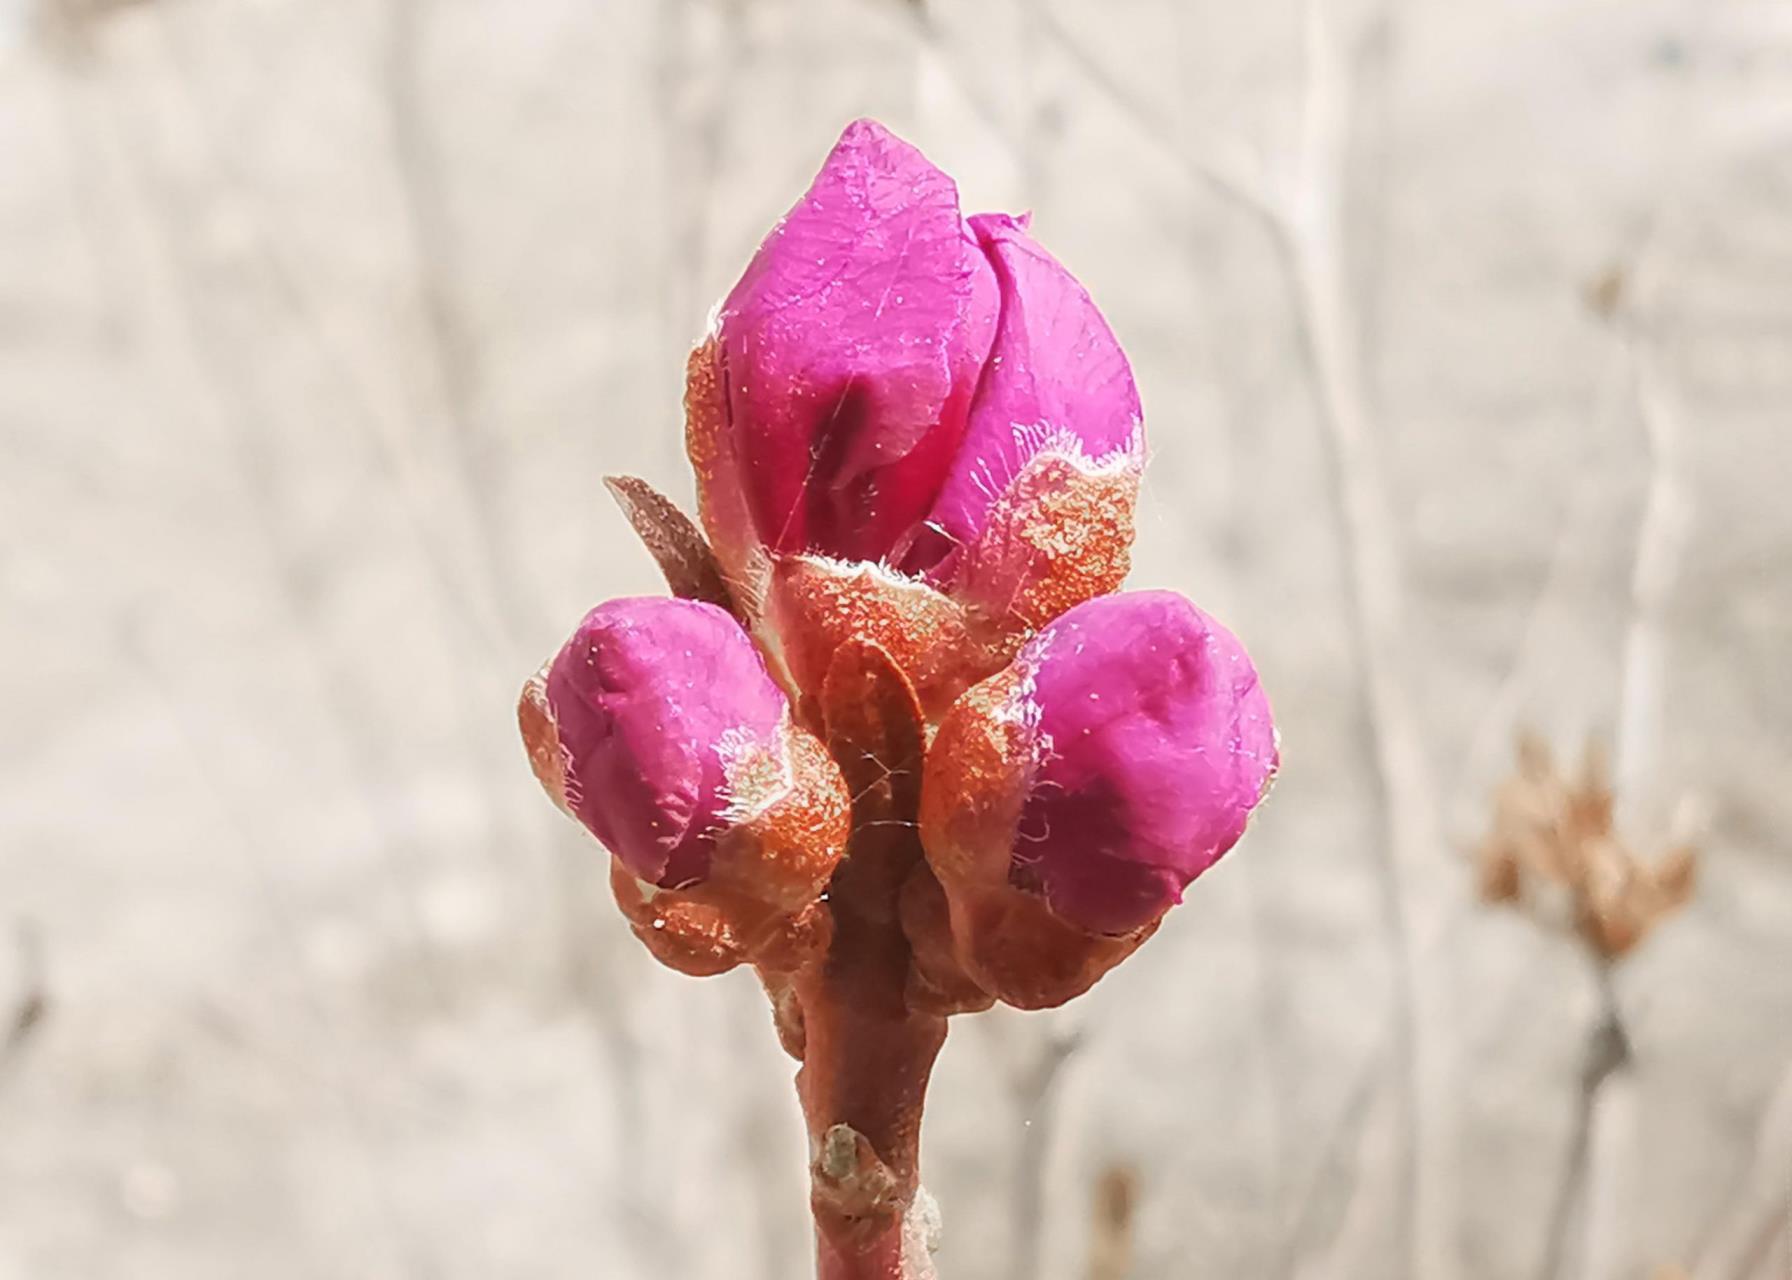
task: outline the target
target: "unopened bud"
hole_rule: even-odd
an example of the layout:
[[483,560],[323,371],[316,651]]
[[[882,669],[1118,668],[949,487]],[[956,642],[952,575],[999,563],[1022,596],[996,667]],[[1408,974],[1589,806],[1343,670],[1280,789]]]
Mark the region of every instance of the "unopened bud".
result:
[[1184,888],[1232,847],[1275,774],[1279,752],[1269,706],[1248,656],[1231,633],[1175,593],[1153,591],[1103,597],[1070,610],[1024,645],[1011,668],[967,693],[946,718],[928,756],[922,807],[923,842],[948,894],[958,885],[1001,886],[1042,899],[1053,915],[1091,934],[1119,936],[1152,924],[1180,899]]
[[684,600],[637,598],[611,601],[592,610],[557,656],[525,687],[519,714],[534,770],[552,798],[593,833],[632,875],[649,885],[671,890],[714,885],[781,910],[794,910],[820,892],[844,848],[850,807],[840,772],[817,740],[792,722],[786,696],[769,675],[760,654],[732,617],[717,606]]

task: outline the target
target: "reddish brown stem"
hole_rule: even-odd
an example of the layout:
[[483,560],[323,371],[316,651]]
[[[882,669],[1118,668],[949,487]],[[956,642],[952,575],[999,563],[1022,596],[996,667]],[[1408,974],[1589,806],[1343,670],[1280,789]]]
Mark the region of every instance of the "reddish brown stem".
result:
[[913,689],[879,647],[852,642],[837,653],[820,698],[828,743],[854,795],[854,830],[847,855],[829,885],[827,900],[834,926],[828,952],[795,975],[794,989],[801,1011],[803,1060],[797,1083],[811,1139],[811,1178],[820,1280],[930,1280],[933,1274],[920,1233],[906,1228],[919,1189],[919,1140],[927,1082],[947,1030],[944,1016],[912,1009],[907,998],[914,958],[898,912],[902,886],[923,862],[916,824],[923,731]]
[[904,1258],[904,1227],[919,1188],[919,1142],[925,1094],[932,1066],[947,1033],[944,1017],[911,1014],[901,1005],[906,962],[891,977],[888,953],[862,946],[863,934],[849,926],[836,934],[854,944],[831,957],[827,968],[798,981],[805,1026],[805,1062],[797,1081],[811,1140],[812,1210],[815,1217],[820,1280],[921,1280],[933,1272],[913,1242]]

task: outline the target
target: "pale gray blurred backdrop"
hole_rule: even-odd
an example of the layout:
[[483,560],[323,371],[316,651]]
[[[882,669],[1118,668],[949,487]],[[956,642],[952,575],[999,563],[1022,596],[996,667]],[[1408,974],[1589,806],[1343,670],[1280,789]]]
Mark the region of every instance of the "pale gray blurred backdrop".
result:
[[[492,1276],[792,1280],[808,1268],[802,1136],[789,1076],[750,975],[695,982],[654,967],[607,904],[601,858],[537,793],[512,730],[515,690],[592,602],[661,587],[599,482],[632,471],[689,501],[678,413],[682,359],[711,306],[853,116],[876,114],[958,177],[968,208],[1033,209],[1036,232],[1092,289],[1134,360],[1153,446],[1134,581],[1184,590],[1246,637],[1281,719],[1286,769],[1258,824],[1145,950],[1068,1011],[957,1023],[928,1111],[924,1174],[945,1208],[945,1280],[1085,1280],[1096,1181],[1115,1166],[1137,1174],[1131,1277],[1545,1278],[1552,1218],[1567,1212],[1562,1276],[1778,1280],[1792,1271],[1792,150],[1792,13],[1782,0],[1397,0],[1303,9],[1286,0],[10,0],[0,7],[0,1008],[0,1267],[3,1280],[467,1280]],[[1637,1064],[1596,1129],[1597,1194],[1559,1209],[1596,986],[1572,943],[1475,903],[1470,855],[1521,724],[1573,751],[1589,732],[1618,737],[1625,820],[1647,849],[1695,828],[1706,852],[1698,896],[1626,965],[1616,986]]]

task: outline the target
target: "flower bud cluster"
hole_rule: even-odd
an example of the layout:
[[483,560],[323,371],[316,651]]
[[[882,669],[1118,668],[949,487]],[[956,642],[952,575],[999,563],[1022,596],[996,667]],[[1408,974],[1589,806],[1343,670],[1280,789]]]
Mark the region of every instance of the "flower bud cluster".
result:
[[[857,857],[910,858],[887,877],[911,956],[910,1001],[942,1013],[1004,1002],[1034,1008],[1071,999],[1146,939],[1190,883],[1234,844],[1277,770],[1277,735],[1252,663],[1233,634],[1173,592],[1124,592],[1144,450],[1141,408],[1127,359],[1087,292],[1031,237],[1025,217],[961,214],[953,181],[881,126],[865,120],[848,127],[811,187],[762,244],[687,366],[686,431],[705,538],[660,502],[649,542],[675,583],[705,581],[726,601],[620,599],[595,608],[522,697],[523,732],[542,785],[614,855],[618,901],[655,954],[688,972],[712,972],[746,960],[775,975],[815,960],[846,916],[829,909],[829,882]],[[843,757],[838,672],[893,671],[924,753],[905,855],[887,838],[862,843],[852,818],[864,762]]]

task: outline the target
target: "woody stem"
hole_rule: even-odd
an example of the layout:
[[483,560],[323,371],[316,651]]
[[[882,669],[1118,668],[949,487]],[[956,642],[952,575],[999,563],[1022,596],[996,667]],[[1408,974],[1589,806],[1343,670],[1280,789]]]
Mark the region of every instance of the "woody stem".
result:
[[918,1156],[924,1097],[933,1064],[945,1037],[945,1018],[913,1014],[902,1007],[900,985],[891,990],[890,970],[864,948],[862,935],[846,933],[850,947],[836,947],[829,963],[798,982],[805,1027],[805,1060],[797,1081],[811,1142],[811,1205],[816,1227],[819,1280],[933,1280],[923,1229],[911,1221],[919,1185]]
[[793,986],[802,1019],[803,1066],[796,1080],[811,1142],[811,1204],[816,1226],[819,1280],[935,1280],[924,1229],[915,1208],[919,1185],[919,1140],[927,1082],[946,1033],[945,1017],[911,1007],[910,984],[915,957],[898,910],[904,884],[925,862],[918,835],[919,779],[926,736],[912,686],[884,651],[869,643],[851,643],[837,651],[819,697],[825,740],[853,795],[853,834],[825,895],[832,930],[827,948],[795,974]]

